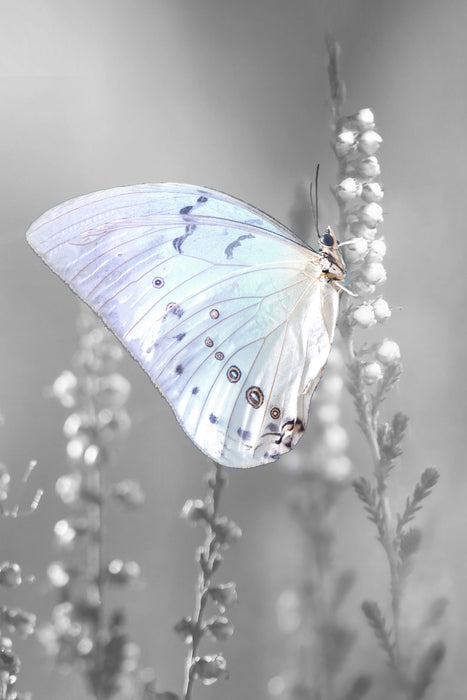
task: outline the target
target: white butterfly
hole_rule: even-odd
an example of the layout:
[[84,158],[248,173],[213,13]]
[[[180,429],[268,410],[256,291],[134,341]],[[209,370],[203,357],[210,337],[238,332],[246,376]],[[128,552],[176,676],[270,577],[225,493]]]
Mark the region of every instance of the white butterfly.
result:
[[320,238],[320,252],[315,252],[287,228],[252,206],[218,191],[182,184],[145,184],[106,190],[78,197],[50,209],[31,225],[27,235],[30,244],[49,266],[102,318],[163,393],[185,432],[200,449],[219,464],[235,467],[249,467],[271,462],[294,447],[302,435],[307,422],[310,402],[327,360],[335,330],[344,265],[331,229]]

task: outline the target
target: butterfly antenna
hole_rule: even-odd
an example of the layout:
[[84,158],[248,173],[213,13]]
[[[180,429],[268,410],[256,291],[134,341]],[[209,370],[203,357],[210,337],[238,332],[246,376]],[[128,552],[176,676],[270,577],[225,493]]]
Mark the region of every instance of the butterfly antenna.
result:
[[319,167],[319,163],[316,168],[315,181],[315,195],[313,198],[313,183],[310,183],[310,198],[312,211],[312,215],[315,227],[316,233],[317,231],[318,241],[321,238],[319,230],[319,223],[318,200],[318,183]]

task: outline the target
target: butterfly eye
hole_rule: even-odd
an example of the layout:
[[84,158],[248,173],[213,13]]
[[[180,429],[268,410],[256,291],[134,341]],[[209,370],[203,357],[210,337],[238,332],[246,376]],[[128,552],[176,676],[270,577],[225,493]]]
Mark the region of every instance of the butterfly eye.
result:
[[328,232],[326,232],[321,238],[321,244],[326,247],[333,247],[336,241],[335,240],[334,235]]
[[161,277],[155,277],[152,282],[153,286],[156,288],[161,288],[164,284],[164,279]]

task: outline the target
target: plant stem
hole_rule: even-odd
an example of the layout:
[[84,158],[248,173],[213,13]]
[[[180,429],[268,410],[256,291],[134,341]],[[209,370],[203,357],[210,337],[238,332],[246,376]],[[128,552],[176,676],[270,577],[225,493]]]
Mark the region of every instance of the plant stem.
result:
[[222,467],[216,463],[215,479],[211,486],[211,493],[208,497],[208,502],[210,507],[209,518],[206,522],[206,538],[201,551],[205,556],[205,564],[200,567],[196,589],[195,610],[193,620],[194,624],[191,647],[186,659],[183,695],[183,700],[191,700],[193,686],[195,678],[194,671],[194,661],[197,656],[203,633],[203,618],[205,609],[207,605],[212,572],[213,558],[216,552],[216,536],[213,525],[217,516],[221,493],[226,481]]

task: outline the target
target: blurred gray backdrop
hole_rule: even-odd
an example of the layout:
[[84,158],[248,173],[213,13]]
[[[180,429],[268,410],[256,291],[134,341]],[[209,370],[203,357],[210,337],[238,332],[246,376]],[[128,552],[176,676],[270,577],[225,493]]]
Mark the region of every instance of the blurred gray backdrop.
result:
[[[41,621],[46,620],[54,599],[46,595],[45,568],[58,554],[52,546],[52,525],[64,512],[53,492],[54,481],[66,468],[61,427],[66,413],[43,393],[61,370],[68,367],[76,345],[77,299],[26,245],[24,233],[31,221],[52,205],[85,192],[137,182],[178,181],[206,185],[245,199],[289,225],[294,204],[321,163],[321,221],[332,224],[337,214],[328,186],[335,184],[335,162],[330,147],[330,115],[324,35],[329,29],[341,43],[349,113],[367,106],[373,109],[384,142],[381,152],[388,281],[384,293],[394,311],[385,333],[401,345],[405,374],[390,406],[406,411],[411,419],[404,463],[395,476],[394,494],[404,496],[424,466],[437,464],[443,478],[422,515],[427,534],[420,563],[424,597],[444,593],[452,600],[444,632],[448,642],[448,656],[439,678],[440,697],[463,698],[467,675],[465,660],[467,600],[465,422],[466,395],[465,152],[467,114],[466,63],[467,4],[462,0],[440,3],[435,0],[190,0],[1,0],[0,5],[0,175],[1,179],[0,292],[0,410],[5,416],[0,455],[18,479],[31,457],[40,461],[31,486],[45,488],[44,501],[34,518],[2,524],[0,559],[18,559],[38,583],[12,598],[36,610]],[[177,518],[185,498],[204,495],[202,477],[209,464],[181,433],[171,412],[142,371],[128,357],[121,371],[132,381],[132,432],[123,447],[116,475],[140,478],[148,498],[144,510],[109,524],[109,551],[141,562],[146,582],[145,590],[126,594],[131,628],[146,663],[155,667],[162,687],[180,688],[185,648],[172,632],[173,623],[192,609],[195,571],[192,553],[201,536]],[[242,526],[244,537],[229,553],[222,578],[237,580],[240,602],[232,614],[237,634],[222,646],[229,663],[231,680],[198,692],[200,699],[267,698],[266,681],[285,665],[283,642],[276,623],[275,605],[278,594],[294,580],[288,563],[295,536],[287,518],[283,496],[287,481],[280,465],[232,474],[223,509]],[[342,564],[355,564],[360,574],[348,614],[360,620],[359,604],[365,596],[385,597],[385,566],[354,494],[342,499]],[[24,644],[22,687],[34,690],[36,698],[81,698],[80,684],[52,674],[36,641]],[[345,400],[346,420],[356,474],[368,473],[370,457],[358,434],[350,401]],[[359,621],[358,654],[379,664],[383,661],[370,633]]]

